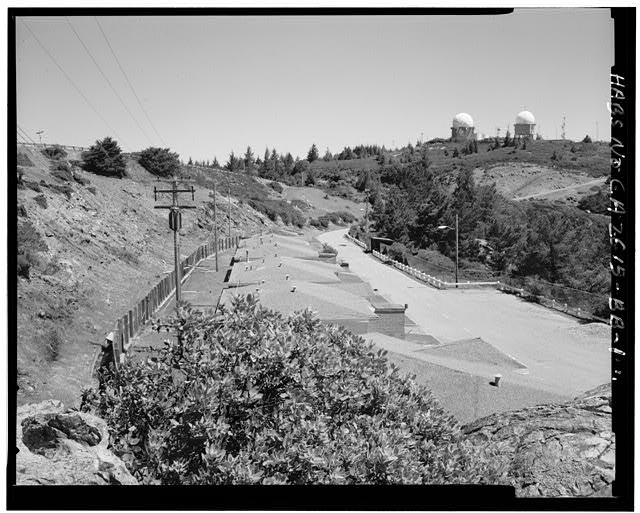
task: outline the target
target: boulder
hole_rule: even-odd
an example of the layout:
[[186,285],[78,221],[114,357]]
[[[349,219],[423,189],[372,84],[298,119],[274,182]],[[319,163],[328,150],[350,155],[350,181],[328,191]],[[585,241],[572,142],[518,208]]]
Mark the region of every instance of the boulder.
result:
[[564,404],[541,405],[516,411],[496,414],[479,419],[463,427],[463,431],[471,441],[485,449],[487,457],[496,458],[502,466],[504,481],[515,487],[517,497],[565,497],[612,496],[612,482],[615,477],[615,441],[612,429],[611,406],[611,384],[604,384]]
[[17,409],[16,456],[16,485],[101,485],[112,484],[133,485],[138,484],[136,480],[129,472],[123,462],[108,449],[109,437],[106,422],[93,415],[76,411],[66,410],[60,401],[50,400],[41,403],[25,405]]

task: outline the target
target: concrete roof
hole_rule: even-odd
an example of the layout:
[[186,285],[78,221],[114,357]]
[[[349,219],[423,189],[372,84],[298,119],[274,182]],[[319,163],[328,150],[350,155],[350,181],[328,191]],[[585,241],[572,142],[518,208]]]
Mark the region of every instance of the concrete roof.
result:
[[290,280],[295,280],[322,283],[337,283],[341,282],[336,274],[340,268],[335,264],[290,257],[275,257],[271,255],[265,257],[264,261],[260,260],[251,261],[247,264],[243,262],[238,262],[233,266],[229,281],[231,283],[254,283],[263,281],[271,283],[285,282],[287,274]]
[[271,255],[295,257],[318,257],[318,250],[312,247],[308,242],[288,237],[273,235],[266,235],[262,237],[262,245],[258,237],[245,240],[243,244],[237,249],[235,256],[237,261],[241,261],[245,259],[248,251],[249,259],[256,259]]
[[[260,286],[256,285],[226,289],[221,296],[220,302],[226,304],[230,302],[232,296],[242,294],[256,294],[256,287],[260,303],[265,307],[276,310],[284,314],[288,314],[308,308],[316,312],[321,320],[349,319],[362,320],[376,318],[373,308],[365,299],[330,285],[293,280],[279,283],[266,283]],[[292,292],[294,285],[296,290]]]

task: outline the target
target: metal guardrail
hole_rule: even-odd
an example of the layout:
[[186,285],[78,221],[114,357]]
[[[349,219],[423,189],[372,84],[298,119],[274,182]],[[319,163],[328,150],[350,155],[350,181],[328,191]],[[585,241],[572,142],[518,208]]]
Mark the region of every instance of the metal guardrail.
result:
[[[176,284],[176,275],[174,270],[149,291],[149,293],[124,315],[116,321],[113,333],[112,349],[116,367],[126,360],[126,354],[132,346],[132,340],[151,319],[155,314],[175,292]],[[181,262],[181,274],[183,283],[199,262],[216,252],[213,242],[209,242],[198,247],[194,252]],[[239,236],[218,240],[218,251],[223,251],[239,245]]]
[[38,148],[56,147],[60,147],[65,149],[74,150],[80,150],[85,151],[89,149],[89,147],[76,146],[68,145],[56,144],[40,143],[22,142],[17,143],[23,146],[30,146]]

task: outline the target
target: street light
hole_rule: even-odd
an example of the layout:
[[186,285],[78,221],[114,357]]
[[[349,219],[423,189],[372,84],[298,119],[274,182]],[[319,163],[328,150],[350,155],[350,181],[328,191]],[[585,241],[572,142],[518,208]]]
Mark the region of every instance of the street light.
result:
[[[456,213],[455,231],[456,235],[456,257],[455,276],[455,280],[456,288],[458,288],[458,277],[459,255],[459,248],[458,225],[458,214]],[[441,225],[436,228],[439,230],[453,230],[453,228],[447,225]]]
[[42,130],[38,131],[36,133],[39,137],[39,141],[40,145],[42,145],[41,136],[43,132],[44,134],[44,131]]

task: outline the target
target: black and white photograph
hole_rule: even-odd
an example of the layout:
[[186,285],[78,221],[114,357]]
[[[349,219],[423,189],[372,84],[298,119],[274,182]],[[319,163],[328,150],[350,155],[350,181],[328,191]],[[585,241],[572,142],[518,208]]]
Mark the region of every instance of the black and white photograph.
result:
[[494,509],[633,509],[635,8],[581,7],[457,8],[177,8],[8,8],[8,171],[7,175],[8,405],[7,498],[10,509]]

